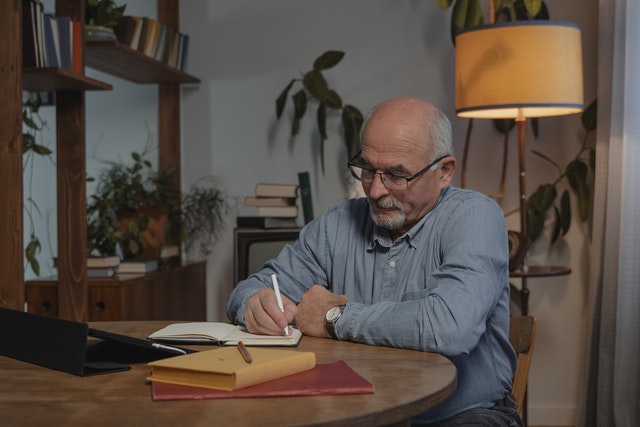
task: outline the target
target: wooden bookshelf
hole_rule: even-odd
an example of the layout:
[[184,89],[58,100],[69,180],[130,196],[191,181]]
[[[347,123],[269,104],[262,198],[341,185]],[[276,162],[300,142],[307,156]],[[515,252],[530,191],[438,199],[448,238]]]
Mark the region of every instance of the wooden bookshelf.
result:
[[88,41],[85,46],[85,64],[90,67],[135,83],[147,84],[168,83],[199,83],[200,80],[176,68],[154,59],[117,41]]
[[[86,321],[90,317],[89,294],[95,282],[88,283],[86,272],[87,240],[86,219],[86,199],[85,90],[112,90],[112,85],[58,68],[22,69],[22,1],[0,0],[0,77],[0,198],[0,269],[3,273],[3,279],[0,283],[0,306],[20,310],[27,304],[38,308],[38,301],[29,301],[24,279],[22,132],[22,91],[56,91],[56,146],[58,242],[57,264],[58,276],[47,289],[55,294],[56,316],[77,321]],[[196,78],[117,44],[108,47],[98,43],[80,52],[80,66],[89,65],[118,77],[137,82],[158,84],[159,94],[159,168],[163,169],[169,166],[180,167],[180,83],[198,83]],[[85,14],[85,0],[56,0],[55,9],[57,16],[70,16],[73,20],[83,22]],[[158,0],[158,19],[178,31],[179,11],[178,0]],[[174,285],[177,293],[189,276],[184,269],[179,269],[164,277],[165,271],[156,274]],[[154,284],[146,276],[126,280],[126,287],[141,289]],[[204,302],[204,275],[197,275],[197,299]],[[176,295],[171,293],[162,297],[169,304],[176,300]],[[135,312],[135,304],[120,301]],[[121,64],[124,71],[115,71]],[[125,291],[120,298],[127,298]],[[132,296],[132,301],[141,301]]]

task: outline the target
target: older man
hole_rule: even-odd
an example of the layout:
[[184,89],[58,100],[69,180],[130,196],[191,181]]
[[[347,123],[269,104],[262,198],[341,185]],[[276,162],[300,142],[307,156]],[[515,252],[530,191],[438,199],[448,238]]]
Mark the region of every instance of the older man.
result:
[[[381,104],[367,117],[362,130],[362,150],[349,163],[352,175],[361,182],[366,198],[348,200],[331,207],[304,228],[295,244],[285,247],[276,259],[267,262],[261,271],[238,284],[228,301],[227,314],[231,320],[245,325],[250,332],[277,335],[292,321],[306,335],[441,353],[453,361],[457,368],[458,384],[455,393],[443,403],[413,419],[415,425],[461,426],[467,425],[522,426],[509,390],[516,363],[515,353],[508,341],[509,315],[508,256],[507,232],[502,211],[492,200],[476,192],[450,186],[455,169],[450,123],[444,114],[431,104],[416,98],[395,98]],[[272,273],[277,274],[284,301],[284,314],[279,308],[269,279]]]

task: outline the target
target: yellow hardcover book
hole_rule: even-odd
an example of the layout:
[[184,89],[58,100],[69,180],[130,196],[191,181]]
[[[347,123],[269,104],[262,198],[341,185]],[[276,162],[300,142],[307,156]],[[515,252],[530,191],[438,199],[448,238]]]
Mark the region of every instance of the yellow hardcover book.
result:
[[173,357],[148,363],[152,370],[151,376],[146,379],[153,381],[174,384],[222,390],[235,390],[313,369],[316,363],[315,353],[311,352],[304,352],[289,350],[262,348],[254,348],[249,349],[253,362],[248,363],[237,347],[224,347],[215,349]]

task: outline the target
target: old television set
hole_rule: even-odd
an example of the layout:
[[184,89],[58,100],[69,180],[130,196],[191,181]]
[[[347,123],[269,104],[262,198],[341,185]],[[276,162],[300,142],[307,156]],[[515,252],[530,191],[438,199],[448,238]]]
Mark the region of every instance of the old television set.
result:
[[247,277],[251,274],[259,271],[264,263],[268,260],[277,256],[282,248],[287,244],[293,243],[298,238],[299,228],[283,229],[267,229],[245,228],[236,228],[234,231],[234,285]]

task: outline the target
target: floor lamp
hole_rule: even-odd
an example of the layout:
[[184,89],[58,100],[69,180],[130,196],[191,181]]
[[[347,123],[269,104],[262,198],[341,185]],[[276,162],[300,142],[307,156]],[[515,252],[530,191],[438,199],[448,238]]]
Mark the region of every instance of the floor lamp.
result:
[[[519,187],[520,232],[527,236],[527,222],[525,172],[525,127],[527,118],[557,116],[578,113],[583,110],[583,89],[581,35],[578,25],[568,22],[537,20],[533,21],[519,21],[473,27],[459,33],[456,38],[456,112],[459,117],[493,119],[515,119],[517,124]],[[526,281],[528,267],[525,258],[522,279],[522,312],[527,315],[528,293]]]

